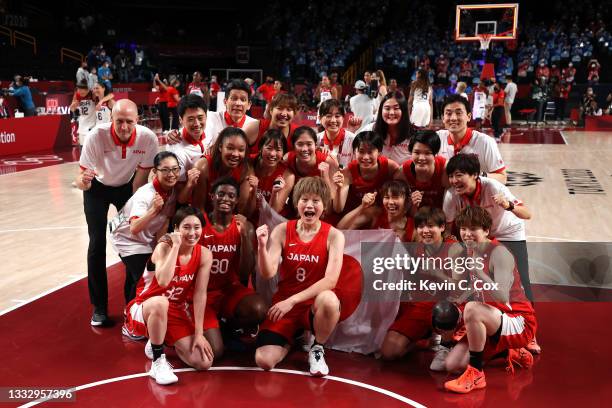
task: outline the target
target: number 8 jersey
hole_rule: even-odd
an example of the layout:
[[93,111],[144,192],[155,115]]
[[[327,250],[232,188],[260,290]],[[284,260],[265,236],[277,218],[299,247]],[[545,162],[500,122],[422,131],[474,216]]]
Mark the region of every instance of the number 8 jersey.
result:
[[240,246],[241,240],[240,233],[237,226],[234,215],[230,224],[226,230],[222,232],[217,231],[206,214],[204,215],[206,224],[203,230],[199,243],[203,246],[207,248],[212,252],[213,258],[208,285],[208,291],[220,290],[239,282]]
[[297,220],[291,220],[287,222],[285,242],[282,253],[282,262],[280,266],[280,281],[278,285],[278,289],[273,298],[274,304],[306,289],[324,277],[328,262],[328,254],[327,245],[328,237],[331,225],[321,221],[321,226],[318,232],[310,242],[303,242],[299,237],[297,230]]

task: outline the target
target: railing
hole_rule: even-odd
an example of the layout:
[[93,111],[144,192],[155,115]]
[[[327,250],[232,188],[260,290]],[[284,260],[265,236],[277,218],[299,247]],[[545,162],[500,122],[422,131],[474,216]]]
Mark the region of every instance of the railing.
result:
[[352,86],[357,79],[359,74],[363,73],[372,63],[372,53],[373,51],[372,46],[369,46],[359,57],[345,72],[342,77],[343,84]]
[[3,26],[0,26],[0,35],[3,35],[8,37],[9,39],[9,44],[12,46],[14,46],[14,41],[13,34],[12,30],[7,27]]
[[63,65],[65,57],[66,58],[71,59],[76,61],[81,62],[85,59],[83,54],[71,49],[67,48],[61,48],[60,51],[60,61]]
[[25,33],[15,30],[13,32],[13,46],[15,46],[18,40],[28,44],[32,45],[34,55],[38,54],[37,53],[37,42],[35,37]]

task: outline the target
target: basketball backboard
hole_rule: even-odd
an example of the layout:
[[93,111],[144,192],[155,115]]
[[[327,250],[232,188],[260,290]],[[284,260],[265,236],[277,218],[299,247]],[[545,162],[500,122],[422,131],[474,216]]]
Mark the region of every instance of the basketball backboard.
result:
[[515,39],[517,34],[518,12],[518,4],[477,4],[473,5],[457,5],[456,12],[455,41],[479,41],[482,35],[490,35],[492,40],[511,40]]

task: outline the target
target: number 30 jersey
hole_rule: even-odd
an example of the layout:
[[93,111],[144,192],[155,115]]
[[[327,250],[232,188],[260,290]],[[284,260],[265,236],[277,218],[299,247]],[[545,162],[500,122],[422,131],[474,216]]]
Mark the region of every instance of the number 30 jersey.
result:
[[155,270],[146,269],[138,283],[136,291],[136,297],[126,308],[128,311],[133,302],[139,304],[152,297],[157,296],[165,296],[172,305],[180,307],[185,304],[191,298],[200,264],[202,246],[195,245],[189,261],[186,265],[181,265],[178,256],[177,258],[174,275],[167,287],[161,287],[157,281],[155,274]]
[[228,228],[222,232],[217,231],[209,220],[208,216],[205,214],[206,225],[203,229],[199,243],[203,246],[209,249],[212,253],[213,257],[208,286],[208,291],[220,290],[239,282],[240,248],[241,240],[240,233],[237,226],[235,217],[232,215],[232,220]]
[[285,242],[282,253],[282,262],[280,266],[280,281],[278,285],[278,289],[273,298],[273,303],[279,302],[306,289],[324,277],[328,261],[327,241],[331,225],[321,221],[320,229],[311,241],[306,243],[301,240],[297,232],[297,220],[291,220],[287,222]]

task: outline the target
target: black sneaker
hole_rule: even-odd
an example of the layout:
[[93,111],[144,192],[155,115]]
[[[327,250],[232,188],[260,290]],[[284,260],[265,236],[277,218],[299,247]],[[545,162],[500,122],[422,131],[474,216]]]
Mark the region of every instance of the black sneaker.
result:
[[108,326],[112,325],[112,321],[108,318],[107,312],[99,309],[94,309],[91,320],[91,325],[96,327],[103,326]]

